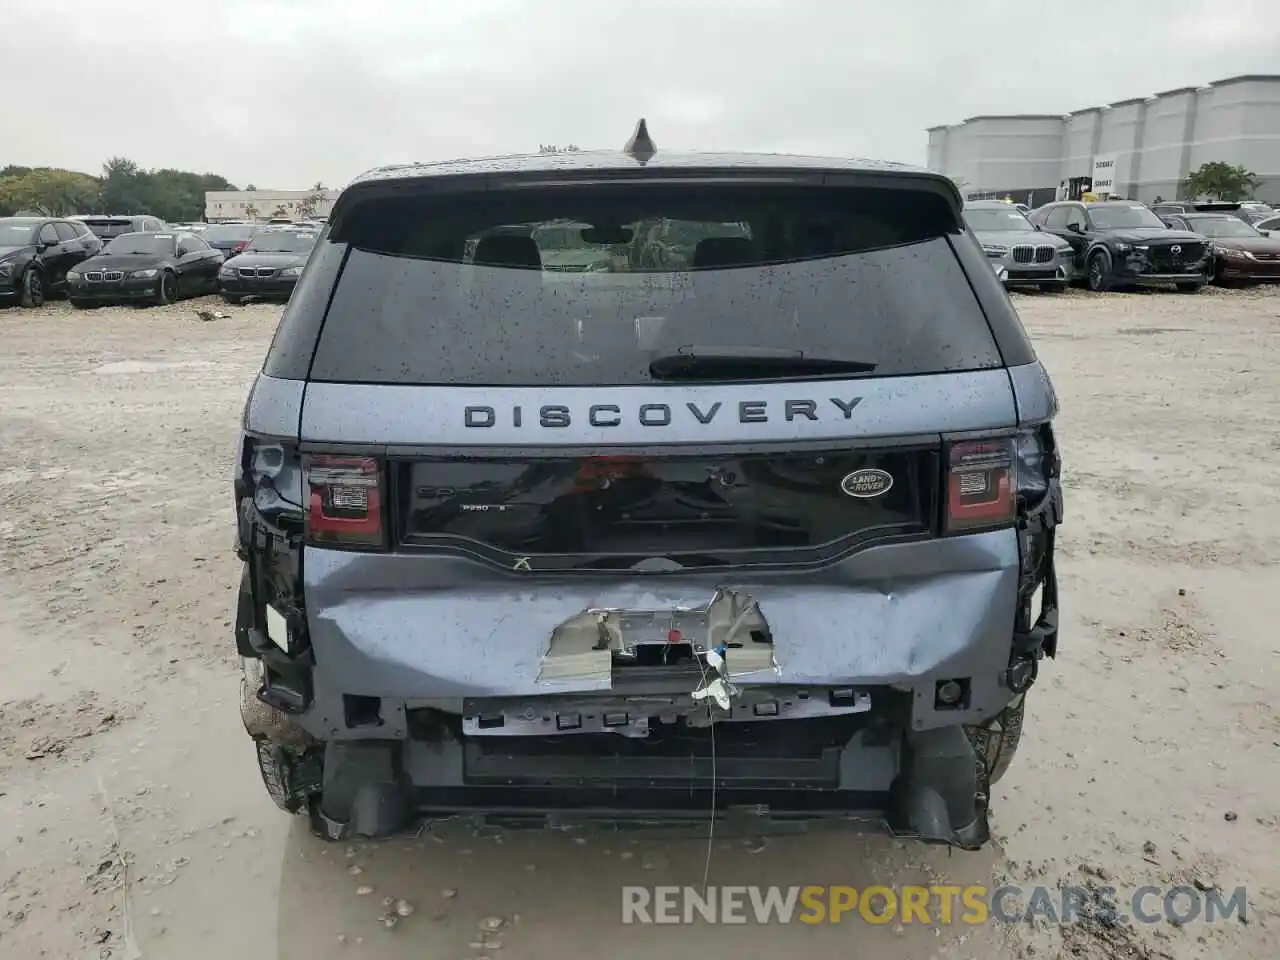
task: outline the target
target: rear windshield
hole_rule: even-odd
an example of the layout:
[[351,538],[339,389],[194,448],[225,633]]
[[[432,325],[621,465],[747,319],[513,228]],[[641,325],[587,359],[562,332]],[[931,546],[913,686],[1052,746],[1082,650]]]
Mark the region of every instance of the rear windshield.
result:
[[350,246],[320,336],[310,376],[321,381],[400,384],[533,385],[624,385],[650,383],[653,359],[685,351],[777,350],[866,364],[876,377],[999,367],[1000,356],[981,308],[948,240],[962,229],[943,197],[922,191],[709,184],[618,186],[572,187],[364,202],[349,212],[331,239]]
[[133,221],[126,219],[88,219],[81,221],[99,238],[111,238],[133,232],[134,228]]

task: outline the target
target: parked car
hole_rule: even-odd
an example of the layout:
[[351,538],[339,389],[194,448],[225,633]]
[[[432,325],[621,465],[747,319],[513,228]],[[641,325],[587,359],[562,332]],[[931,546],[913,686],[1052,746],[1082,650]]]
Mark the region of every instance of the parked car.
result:
[[165,223],[157,217],[146,215],[76,215],[69,218],[83,223],[105,243],[121,235],[138,232],[160,232],[166,229]]
[[262,227],[251,223],[221,223],[211,225],[201,235],[209,245],[220,251],[226,257],[234,256],[243,250]]
[[1144,286],[1174,285],[1179,292],[1197,292],[1208,282],[1212,263],[1206,239],[1194,233],[1169,229],[1145,204],[1133,201],[1061,201],[1047,204],[1033,212],[1032,221],[1071,244],[1075,253],[1074,268],[1085,276],[1090,289],[1096,291]]
[[1251,224],[1264,219],[1274,213],[1267,205],[1254,202],[1220,201],[1166,201],[1151,205],[1152,211],[1159,215],[1198,212],[1228,214]]
[[1274,235],[1276,231],[1280,231],[1280,213],[1262,220],[1253,225],[1263,236],[1270,235]]
[[68,296],[73,306],[82,309],[106,304],[137,303],[167,304],[185,297],[218,292],[217,274],[224,257],[197,235],[187,232],[123,234],[109,242],[98,255],[88,259],[67,274]]
[[963,212],[965,222],[979,240],[996,274],[1006,287],[1037,286],[1046,290],[1062,290],[1069,285],[1073,277],[1074,251],[1069,243],[1050,233],[1043,232],[1015,206],[1002,201],[991,200],[966,202]]
[[218,277],[223,299],[229,303],[240,303],[247,297],[286,300],[290,297],[318,237],[318,230],[268,229],[258,232],[242,252],[225,261],[219,270]]
[[16,304],[29,308],[40,307],[48,297],[64,291],[68,270],[99,252],[103,244],[82,222],[42,217],[0,217],[0,306]]
[[1242,211],[1252,225],[1260,221],[1276,215],[1278,211],[1270,204],[1259,201],[1242,201],[1240,205]]
[[1178,215],[1168,215],[1161,219],[1172,228],[1191,231],[1209,238],[1213,263],[1212,278],[1219,284],[1270,282],[1280,281],[1280,240],[1259,232],[1256,228],[1229,214],[1185,213]]
[[[1053,540],[1063,507],[1053,390],[1010,301],[962,218],[962,199],[950,179],[919,169],[807,158],[655,153],[642,125],[626,151],[379,168],[345,188],[294,292],[246,404],[234,485],[241,581],[234,639],[245,670],[242,716],[271,798],[330,838],[395,834],[417,817],[497,810],[542,821],[563,806],[582,816],[706,819],[708,809],[749,805],[762,820],[875,812],[902,833],[976,849],[988,842],[988,796],[1018,747],[1026,694],[1059,638]],[[628,285],[614,272],[579,272],[572,297],[545,278],[534,230],[570,219],[617,238],[648,217],[709,233],[677,270],[639,266]],[[738,236],[721,236],[709,218],[744,225]]]

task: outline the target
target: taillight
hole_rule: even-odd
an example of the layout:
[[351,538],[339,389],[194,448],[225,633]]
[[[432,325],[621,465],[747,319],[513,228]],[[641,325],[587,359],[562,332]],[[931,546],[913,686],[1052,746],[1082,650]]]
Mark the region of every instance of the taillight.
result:
[[233,255],[236,255],[244,251],[244,250],[248,245],[248,241],[241,241],[236,243],[232,250]]
[[949,455],[946,497],[947,501],[946,526],[948,532],[968,531],[1005,525],[1013,521],[1016,511],[1014,440],[1009,438],[956,442],[949,447]]
[[306,523],[308,540],[319,545],[381,548],[385,545],[383,474],[377,459],[321,455],[312,455],[303,458],[308,493]]

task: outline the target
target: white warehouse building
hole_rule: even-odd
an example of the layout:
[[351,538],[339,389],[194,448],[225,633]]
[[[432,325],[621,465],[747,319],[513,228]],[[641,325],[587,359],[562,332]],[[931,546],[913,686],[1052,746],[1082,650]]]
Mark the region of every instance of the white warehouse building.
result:
[[[205,193],[205,219],[210,222],[261,219],[276,217],[301,218],[301,207],[314,195],[315,190],[254,190],[250,191],[210,191]],[[310,214],[314,216],[328,216],[340,191],[332,189],[323,191],[325,197]]]
[[1255,197],[1280,204],[1280,75],[1244,75],[1197,87],[1186,87],[1068,113],[972,117],[959,124],[928,129],[928,168],[958,180],[966,197],[1009,197],[1035,206],[1054,199],[1055,193],[1077,178],[1112,179],[1109,188],[1098,192],[1150,202],[1179,198],[1183,180],[1203,163],[1219,161],[1246,167],[1260,178]]

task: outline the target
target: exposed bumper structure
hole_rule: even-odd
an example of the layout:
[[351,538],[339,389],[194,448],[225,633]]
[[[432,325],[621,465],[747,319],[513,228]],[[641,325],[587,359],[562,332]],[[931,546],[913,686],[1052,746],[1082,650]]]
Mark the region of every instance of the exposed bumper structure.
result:
[[[521,591],[518,575],[499,575],[464,560],[440,558],[432,576],[423,578],[422,557],[385,556],[353,564],[344,552],[306,548],[304,570],[308,608],[305,623],[271,612],[264,629],[238,629],[241,652],[251,657],[245,725],[253,736],[281,739],[251,703],[264,701],[323,756],[324,800],[312,810],[318,826],[331,835],[394,833],[415,816],[476,812],[542,823],[555,816],[705,822],[713,801],[722,814],[745,807],[768,823],[828,817],[885,825],[899,833],[964,847],[987,842],[985,775],[963,727],[996,716],[1034,677],[1034,661],[1056,640],[1056,584],[1049,564],[1038,624],[1026,635],[1015,634],[1015,608],[1030,586],[1023,570],[1018,531],[1005,531],[867,549],[831,569],[824,583],[758,575],[729,589],[701,576],[622,581],[569,578],[554,588]],[[680,648],[693,655],[666,664],[667,651]],[[291,638],[306,631],[306,647],[295,648]]]

